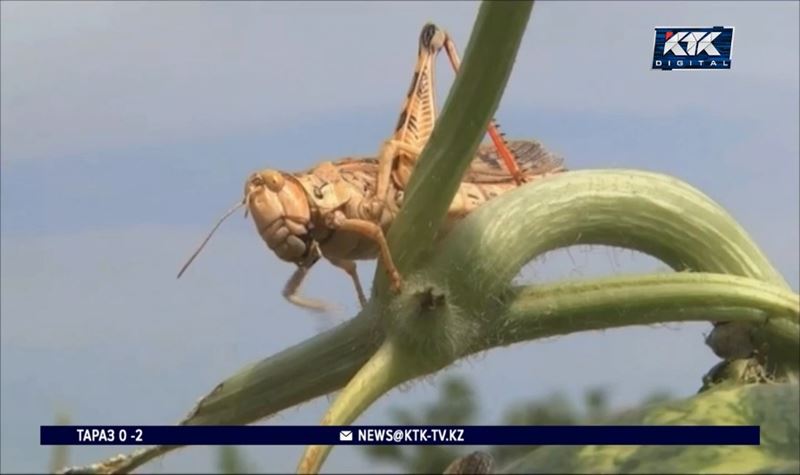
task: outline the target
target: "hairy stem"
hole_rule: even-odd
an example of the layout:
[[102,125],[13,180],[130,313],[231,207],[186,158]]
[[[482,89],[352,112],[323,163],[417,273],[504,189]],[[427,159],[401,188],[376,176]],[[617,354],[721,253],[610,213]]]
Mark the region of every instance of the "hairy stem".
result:
[[[751,277],[788,289],[788,285],[742,228],[727,212],[698,190],[674,178],[660,174],[631,170],[580,170],[552,176],[511,191],[481,207],[463,220],[444,241],[429,267],[432,280],[442,283],[458,306],[476,312],[478,319],[495,312],[510,281],[533,258],[551,250],[578,244],[600,244],[637,250],[657,258],[679,271],[709,272]],[[779,372],[796,372],[800,363],[800,346],[779,336],[774,324],[769,322],[752,333],[754,347],[768,348],[769,363]]]
[[[655,276],[615,277],[544,285],[515,287],[510,294],[510,303],[486,332],[486,338],[459,357],[519,342],[574,332],[633,325],[722,319],[762,324],[767,321],[785,322],[787,328],[796,335],[800,308],[797,294],[774,285],[743,277],[698,273],[674,273]],[[337,354],[338,343],[327,355],[327,360],[312,364],[293,366],[305,373],[303,377],[320,385],[317,390],[295,385],[295,377],[282,366],[307,361],[304,357],[326,352],[325,347],[331,341],[322,339],[322,335],[283,351],[243,370],[227,380],[239,379],[242,387],[251,387],[253,401],[264,401],[261,410],[243,413],[225,409],[238,403],[243,396],[226,384],[202,400],[215,396],[219,410],[210,412],[212,406],[199,405],[183,424],[247,424],[290,407],[275,407],[273,393],[296,393],[283,400],[304,402],[322,394],[322,383],[333,390],[343,387],[375,351],[369,346],[355,346],[350,354]],[[159,446],[140,450],[93,465],[71,469],[68,473],[126,473],[178,447]],[[374,386],[365,390],[374,396],[362,398],[358,404],[343,411],[332,407],[328,421],[331,425],[346,420],[351,422],[379,395],[387,391],[387,381],[381,380]],[[400,381],[413,378],[411,369],[419,376],[439,370],[443,364],[426,367],[410,358],[404,363],[394,354],[391,365],[408,364],[403,370],[394,370],[390,380]],[[347,337],[351,341],[370,337],[370,326],[353,326],[353,319],[328,333],[342,336],[346,330],[354,332]],[[385,357],[378,357],[362,375],[386,365]],[[366,379],[357,377],[352,380],[359,390]],[[332,380],[325,379],[332,368],[339,368]],[[384,352],[398,350],[394,344]]]
[[383,332],[375,323],[374,315],[364,312],[358,316],[330,330],[280,352],[244,369],[217,385],[213,391],[201,399],[194,410],[182,423],[188,425],[244,424],[267,417],[285,409],[340,389],[374,353],[383,340]]
[[502,345],[582,331],[605,329],[634,325],[646,325],[673,322],[722,320],[751,323],[760,327],[776,320],[789,324],[776,329],[776,337],[797,343],[800,329],[800,297],[795,293],[778,286],[749,278],[719,274],[697,273],[670,273],[658,275],[632,276],[595,279],[582,282],[564,282],[540,286],[515,287],[513,298],[507,312],[501,314],[493,328],[495,332],[479,351]]
[[[339,394],[321,421],[321,425],[349,425],[375,401],[400,383],[417,376],[418,372],[415,367],[406,363],[410,356],[398,354],[402,352],[391,340],[387,340],[378,350]],[[307,447],[297,468],[297,473],[302,474],[318,472],[331,450],[332,446],[319,446],[313,445]]]
[[[445,220],[446,214],[466,170],[473,159],[491,118],[496,111],[510,74],[533,7],[533,1],[515,1],[511,2],[482,2],[464,56],[462,67],[455,79],[436,125],[416,165],[405,194],[404,203],[389,232],[387,238],[398,269],[404,274],[414,270],[431,251],[436,234]],[[377,293],[385,295],[388,281],[380,264],[375,274]]]

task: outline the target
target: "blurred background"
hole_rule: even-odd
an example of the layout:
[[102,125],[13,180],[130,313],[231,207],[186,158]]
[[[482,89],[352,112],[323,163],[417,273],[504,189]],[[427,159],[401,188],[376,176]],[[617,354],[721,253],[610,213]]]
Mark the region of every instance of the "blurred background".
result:
[[[288,304],[279,293],[293,269],[270,253],[249,220],[230,219],[180,281],[174,276],[221,212],[239,198],[248,173],[267,167],[299,172],[324,159],[373,154],[391,133],[413,73],[419,30],[429,20],[450,31],[463,53],[479,6],[478,2],[239,2],[4,2],[0,4],[1,73],[0,201],[2,242],[0,345],[0,471],[41,472],[55,459],[81,465],[118,452],[116,447],[80,447],[59,453],[38,445],[38,425],[67,421],[77,424],[167,424],[177,422],[215,384],[245,365],[304,340],[356,314],[357,300],[348,277],[325,262],[315,267],[302,292],[340,306],[339,314],[321,317]],[[538,2],[496,117],[510,138],[538,138],[573,169],[635,168],[670,174],[701,189],[737,218],[792,286],[798,290],[798,127],[798,2],[665,3]],[[666,395],[685,398],[699,389],[702,375],[718,360],[702,342],[711,325],[697,323],[594,332],[517,345],[486,353],[389,394],[366,412],[357,424],[391,424],[409,419],[448,417],[474,424],[498,424],[518,413],[527,421],[582,421]],[[732,67],[730,71],[670,72],[650,70],[655,26],[735,26]],[[664,264],[636,252],[583,245],[545,255],[527,265],[517,280],[528,283],[667,270]],[[147,472],[200,472],[237,470],[292,472],[304,447],[192,448],[176,451],[144,467]],[[325,470],[385,472],[428,469],[459,454],[449,448],[388,450],[341,447],[333,451]],[[261,423],[317,424],[329,401],[322,397]],[[437,68],[440,107],[454,76],[442,57]],[[358,264],[363,282],[370,283],[375,264]]]

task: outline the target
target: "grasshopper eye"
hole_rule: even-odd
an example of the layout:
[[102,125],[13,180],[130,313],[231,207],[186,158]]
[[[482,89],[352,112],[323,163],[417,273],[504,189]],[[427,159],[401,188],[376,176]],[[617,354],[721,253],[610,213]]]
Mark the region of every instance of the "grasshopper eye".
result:
[[315,187],[314,186],[313,191],[315,198],[320,199],[322,199],[324,196],[322,191],[320,187]]
[[263,175],[264,181],[268,189],[274,192],[280,191],[283,187],[285,183],[284,176],[277,172],[271,172]]

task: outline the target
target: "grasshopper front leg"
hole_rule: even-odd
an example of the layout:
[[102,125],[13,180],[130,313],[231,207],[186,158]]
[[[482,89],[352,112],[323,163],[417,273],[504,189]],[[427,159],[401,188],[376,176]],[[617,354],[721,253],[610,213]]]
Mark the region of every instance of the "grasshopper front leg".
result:
[[359,219],[347,218],[344,213],[339,210],[336,210],[324,216],[325,225],[332,229],[353,232],[374,241],[379,247],[379,256],[387,272],[392,290],[398,293],[402,286],[402,280],[398,271],[393,261],[385,236],[381,227],[373,221]]
[[284,287],[282,294],[289,302],[301,307],[320,312],[326,312],[331,309],[327,304],[321,301],[312,299],[299,295],[299,290],[306,276],[313,265],[313,263],[307,266],[303,265],[299,265],[287,282]]
[[320,301],[304,297],[299,294],[299,290],[308,273],[315,263],[319,261],[321,254],[318,246],[314,245],[311,250],[307,259],[303,262],[298,263],[295,271],[285,284],[282,294],[289,302],[301,307],[320,312],[326,312],[330,310],[330,306]]
[[[327,312],[331,310],[330,306],[324,302],[299,295],[299,290],[313,264],[307,265],[299,265],[285,285],[282,293],[285,298],[292,303],[301,307],[320,312]],[[363,308],[367,301],[357,273],[355,261],[325,256],[333,265],[345,271],[351,278],[354,284],[360,304]]]
[[333,265],[345,271],[351,278],[355,287],[358,297],[360,303],[363,308],[366,304],[367,300],[363,291],[363,289],[358,276],[356,262],[351,260],[338,258],[330,256],[325,256],[331,263]]

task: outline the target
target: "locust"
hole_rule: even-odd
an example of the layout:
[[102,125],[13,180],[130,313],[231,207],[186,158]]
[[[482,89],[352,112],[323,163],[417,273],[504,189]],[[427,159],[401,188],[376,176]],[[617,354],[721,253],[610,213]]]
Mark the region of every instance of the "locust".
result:
[[[294,264],[296,269],[283,288],[282,295],[293,304],[312,310],[326,311],[330,308],[323,302],[301,296],[299,290],[310,270],[322,257],[350,276],[361,306],[367,301],[357,273],[356,260],[379,259],[388,274],[391,289],[396,292],[402,288],[402,278],[395,265],[385,237],[403,202],[403,193],[416,163],[435,126],[437,115],[434,87],[434,68],[436,55],[444,48],[456,74],[461,66],[455,45],[447,33],[430,22],[422,28],[414,74],[393,134],[381,146],[376,157],[350,157],[320,163],[306,170],[295,172],[266,169],[252,173],[245,181],[243,198],[221,217],[178,274],[179,279],[223,221],[242,207],[251,215],[257,231],[267,245],[281,260]],[[531,180],[564,171],[563,159],[549,152],[540,142],[533,140],[507,141],[493,118],[487,127],[492,143],[480,145],[448,210],[446,221],[438,236],[443,237],[461,219],[485,202]]]

